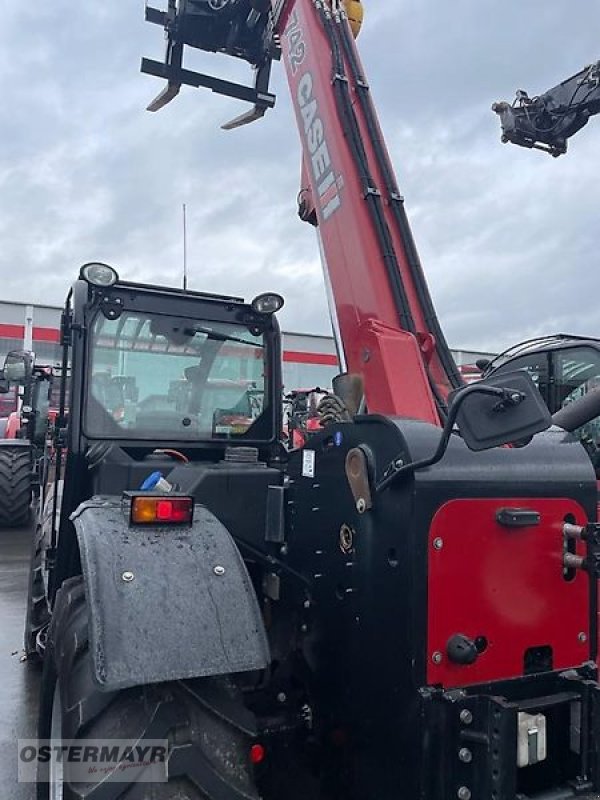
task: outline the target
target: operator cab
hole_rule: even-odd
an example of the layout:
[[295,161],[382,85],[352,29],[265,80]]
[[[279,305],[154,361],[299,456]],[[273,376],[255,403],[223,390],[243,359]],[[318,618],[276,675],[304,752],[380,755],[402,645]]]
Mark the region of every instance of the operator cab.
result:
[[279,329],[274,314],[284,303],[278,295],[260,295],[251,306],[240,299],[126,283],[114,278],[109,285],[99,283],[98,275],[87,266],[75,285],[68,306],[74,363],[78,363],[76,393],[84,400],[75,411],[70,444],[76,452],[97,442],[108,441],[125,449],[135,447],[153,451],[156,446],[223,450],[228,445],[245,444],[265,451],[280,438],[281,396]]
[[[600,339],[579,337],[572,335],[557,334],[553,336],[528,341],[510,348],[488,364],[484,370],[484,377],[494,374],[501,374],[519,369],[527,372],[533,380],[552,414],[600,386]],[[575,431],[590,457],[600,479],[600,417],[596,417]]]

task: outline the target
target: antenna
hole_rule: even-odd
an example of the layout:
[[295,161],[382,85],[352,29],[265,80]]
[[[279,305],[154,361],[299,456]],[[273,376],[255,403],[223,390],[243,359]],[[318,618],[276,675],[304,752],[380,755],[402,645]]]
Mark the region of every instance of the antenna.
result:
[[182,206],[183,218],[183,290],[186,291],[187,289],[187,238],[186,215],[186,205],[185,202]]

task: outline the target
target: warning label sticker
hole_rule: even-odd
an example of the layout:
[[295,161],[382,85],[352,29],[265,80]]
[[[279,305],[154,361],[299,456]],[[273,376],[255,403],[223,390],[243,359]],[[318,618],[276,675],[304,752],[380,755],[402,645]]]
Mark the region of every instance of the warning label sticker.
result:
[[306,450],[303,452],[302,467],[302,476],[309,478],[315,478],[315,451],[310,450]]

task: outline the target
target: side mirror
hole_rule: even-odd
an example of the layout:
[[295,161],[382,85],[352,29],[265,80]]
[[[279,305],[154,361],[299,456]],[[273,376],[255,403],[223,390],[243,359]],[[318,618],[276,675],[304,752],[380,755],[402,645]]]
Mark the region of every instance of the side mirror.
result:
[[[475,452],[511,443],[520,443],[551,426],[552,418],[548,409],[530,376],[524,370],[517,371],[496,375],[465,388],[457,390],[450,395],[450,414],[457,402],[456,421],[463,439],[469,448]],[[488,390],[500,390],[503,395]],[[480,391],[468,391],[474,387]]]
[[432,456],[407,464],[394,460],[385,471],[383,477],[376,486],[376,492],[383,491],[401,476],[434,465],[442,459],[456,424],[469,450],[480,451],[511,443],[518,444],[527,443],[533,435],[549,428],[552,423],[552,417],[530,376],[521,370],[496,376],[460,388],[450,394],[448,416],[437,447]]
[[3,371],[0,371],[0,394],[7,394],[10,390],[10,386],[9,382],[5,377]]
[[3,371],[4,379],[10,384],[14,384],[21,385],[27,383],[31,378],[33,366],[33,359],[32,354],[26,351],[12,351],[7,354],[5,359]]

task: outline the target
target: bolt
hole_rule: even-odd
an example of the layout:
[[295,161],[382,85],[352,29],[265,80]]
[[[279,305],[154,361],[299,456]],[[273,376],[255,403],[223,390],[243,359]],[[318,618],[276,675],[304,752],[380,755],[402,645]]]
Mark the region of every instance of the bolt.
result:
[[394,467],[397,469],[399,469],[404,466],[404,462],[403,459],[396,459],[394,462]]
[[307,599],[307,600],[304,601],[303,605],[304,609],[308,609],[311,608],[311,601]]
[[473,716],[472,712],[468,709],[463,709],[460,713],[459,718],[461,722],[465,725],[470,725],[473,720]]
[[277,696],[277,701],[282,704],[286,702],[287,698],[287,696],[284,692],[280,692]]
[[432,658],[432,662],[437,665],[441,663],[442,661],[442,653],[438,651],[437,651],[433,653]]
[[464,763],[470,763],[473,757],[471,751],[467,748],[461,748],[458,753],[459,760]]
[[587,636],[585,632],[580,632],[578,635],[578,639],[581,643],[585,643],[587,640]]
[[457,796],[459,800],[471,800],[471,796],[472,796],[471,792],[469,788],[465,786],[461,786],[457,792]]
[[124,571],[122,574],[122,580],[125,582],[132,582],[134,579],[134,573],[130,571]]
[[223,576],[225,573],[225,569],[222,565],[218,565],[214,567],[213,571],[215,575],[219,576]]
[[348,525],[344,524],[340,527],[339,539],[340,549],[344,554],[348,554],[352,552],[353,546],[353,531]]
[[439,550],[443,549],[443,539],[439,537],[438,537],[434,539],[433,544],[434,549]]
[[281,556],[286,556],[288,553],[288,546],[287,544],[283,544],[280,548],[280,550],[279,551]]
[[366,510],[366,503],[364,499],[363,498],[359,498],[356,503],[356,507],[359,514],[363,514]]
[[308,625],[304,624],[303,623],[300,627],[300,631],[303,633],[307,633],[308,631]]

